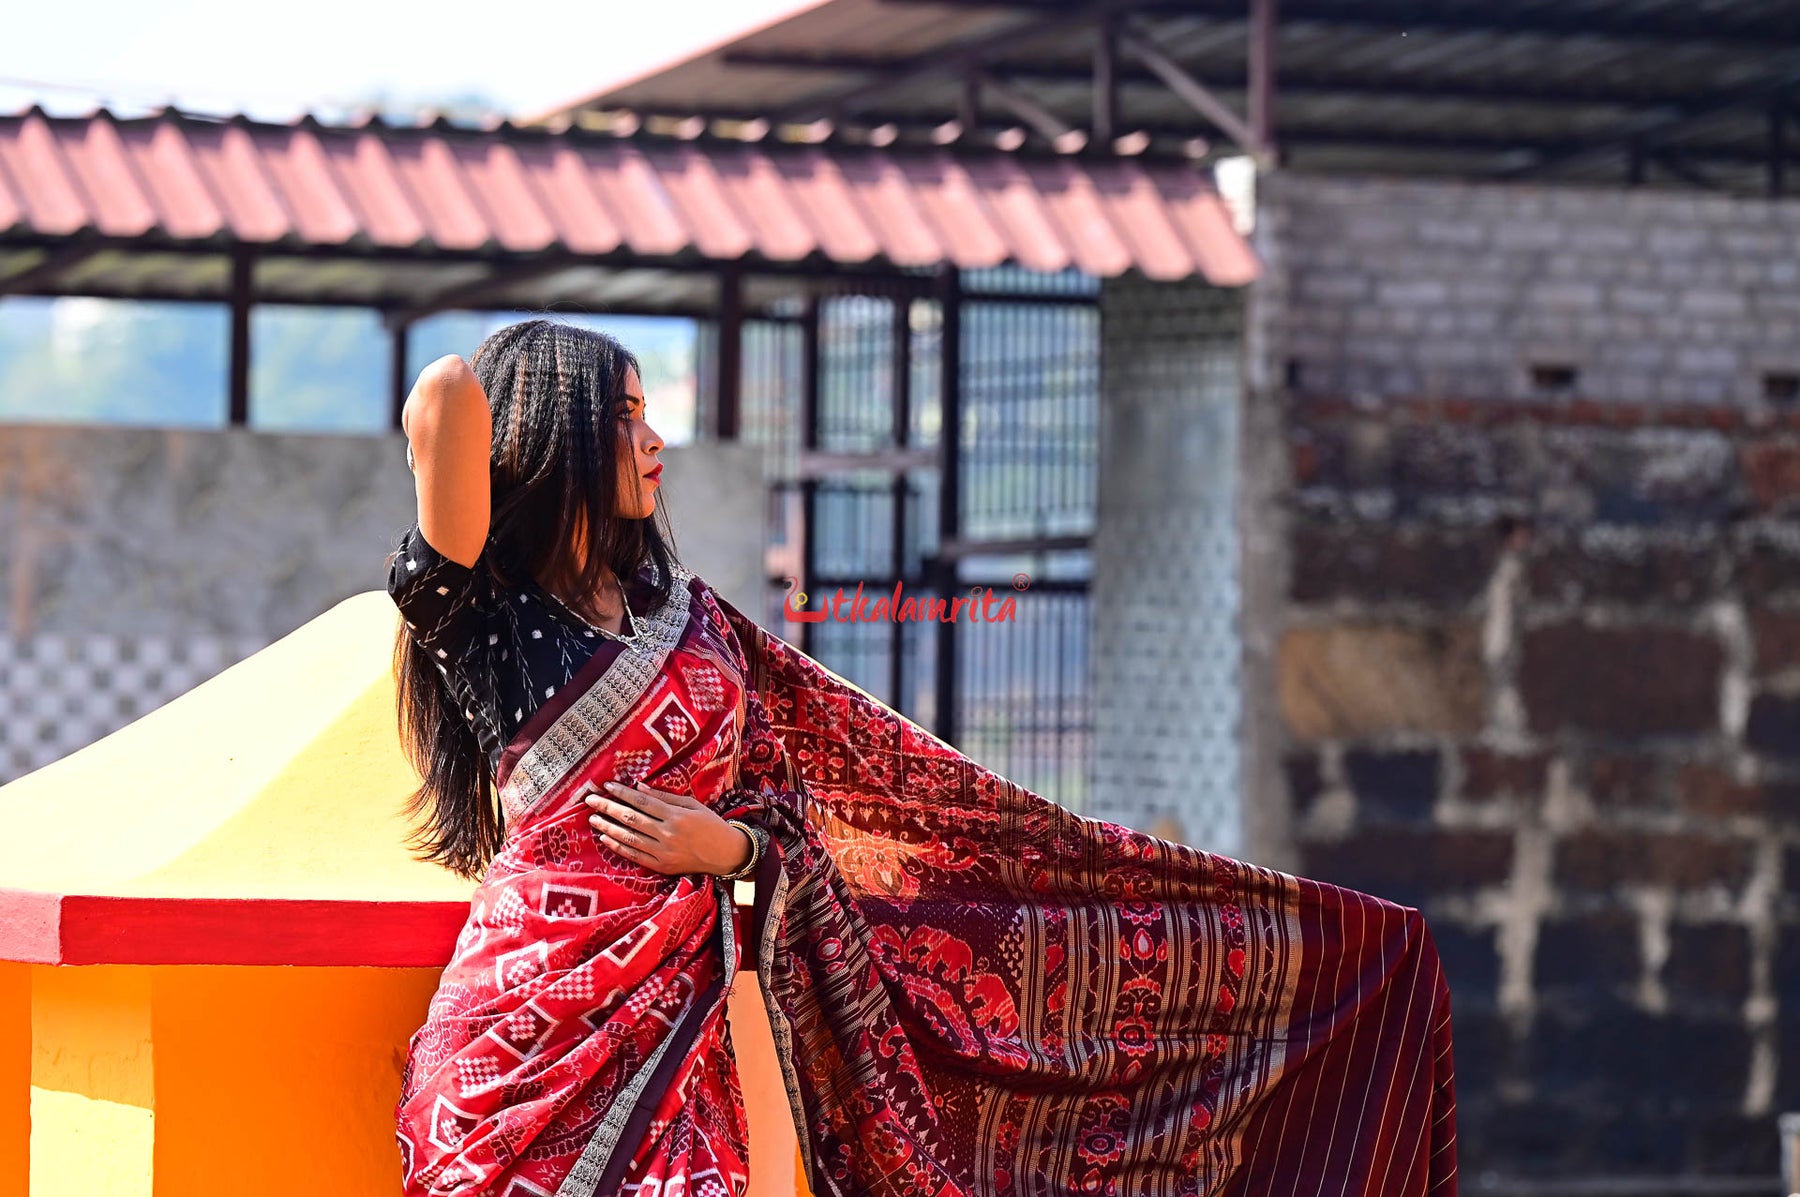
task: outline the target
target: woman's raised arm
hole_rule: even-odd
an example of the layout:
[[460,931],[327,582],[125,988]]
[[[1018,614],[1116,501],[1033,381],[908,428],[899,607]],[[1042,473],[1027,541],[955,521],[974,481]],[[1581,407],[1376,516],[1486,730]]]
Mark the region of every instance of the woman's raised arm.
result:
[[465,566],[473,565],[486,541],[490,517],[489,471],[492,419],[488,398],[469,364],[454,353],[435,360],[421,372],[402,410],[402,425],[409,442],[415,479],[420,530],[425,540],[441,554]]

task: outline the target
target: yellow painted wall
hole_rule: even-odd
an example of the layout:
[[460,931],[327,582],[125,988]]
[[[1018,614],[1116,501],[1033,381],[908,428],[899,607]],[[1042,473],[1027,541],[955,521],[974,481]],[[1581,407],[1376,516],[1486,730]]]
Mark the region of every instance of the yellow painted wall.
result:
[[32,974],[31,1143],[31,1197],[105,1193],[109,1197],[151,1197],[155,1137],[155,1076],[151,1021],[151,969],[132,966],[66,967],[34,965]]
[[[467,901],[475,883],[411,857],[404,844],[412,828],[401,807],[419,781],[398,744],[390,657],[398,616],[385,593],[370,592],[351,597],[284,638],[93,744],[0,788],[0,817],[10,834],[0,838],[0,883],[15,888],[71,894]],[[80,795],[87,818],[68,819],[68,795]]]
[[797,1134],[776,1056],[763,997],[754,972],[740,972],[728,998],[727,1013],[750,1130],[750,1197],[805,1197],[809,1193],[799,1153]]
[[[399,1158],[392,1119],[407,1041],[423,1020],[441,968],[184,965],[49,965],[0,962],[0,1197],[193,1197],[399,1194]],[[474,884],[408,856],[399,802],[417,782],[396,741],[389,656],[397,617],[385,593],[369,592],[347,600],[294,633],[103,740],[0,789],[0,877],[6,885],[51,893],[223,898],[315,898],[466,902]],[[799,1194],[797,1142],[754,973],[739,973],[728,1008],[751,1127],[752,1197]],[[86,815],[69,819],[69,802],[79,800]]]

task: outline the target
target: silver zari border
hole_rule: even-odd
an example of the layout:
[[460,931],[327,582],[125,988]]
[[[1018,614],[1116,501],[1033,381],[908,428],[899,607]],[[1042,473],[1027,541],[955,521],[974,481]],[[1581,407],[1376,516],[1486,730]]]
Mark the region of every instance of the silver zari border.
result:
[[501,793],[502,807],[509,824],[524,819],[562,778],[575,768],[638,700],[658,674],[687,623],[690,614],[692,572],[677,562],[671,564],[672,584],[668,600],[639,624],[646,643],[637,649],[626,645],[604,673],[533,742],[517,761]]

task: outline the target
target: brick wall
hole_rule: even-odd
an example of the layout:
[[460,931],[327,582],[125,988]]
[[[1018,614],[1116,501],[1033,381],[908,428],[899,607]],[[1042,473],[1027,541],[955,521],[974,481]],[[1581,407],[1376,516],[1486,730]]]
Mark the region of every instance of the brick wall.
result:
[[[1305,392],[1523,397],[1561,388],[1630,402],[1760,402],[1771,385],[1780,394],[1800,382],[1800,203],[1636,190],[1277,175],[1264,181],[1258,216],[1264,241],[1285,246],[1282,300],[1273,312],[1282,346],[1274,367],[1291,387]],[[1551,371],[1533,382],[1534,366]]]
[[1424,908],[1451,972],[1465,1177],[1719,1174],[1775,1176],[1775,1113],[1800,1107],[1800,520],[1800,415],[1752,415],[1725,407],[1586,402],[1350,400],[1276,398],[1286,481],[1264,523],[1281,531],[1279,604],[1264,615],[1279,790],[1289,818],[1280,852],[1299,872]]

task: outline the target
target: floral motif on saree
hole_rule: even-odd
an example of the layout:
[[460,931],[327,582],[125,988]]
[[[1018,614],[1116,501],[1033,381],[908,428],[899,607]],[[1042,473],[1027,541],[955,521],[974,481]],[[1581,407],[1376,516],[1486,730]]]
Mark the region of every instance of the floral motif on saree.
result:
[[[755,964],[814,1197],[984,1197],[1077,1192],[1124,1197],[1248,1197],[1274,1193],[1455,1197],[1455,1115],[1448,986],[1419,911],[1076,815],[984,768],[757,624],[685,573],[679,629],[672,610],[646,657],[608,682],[624,653],[565,688],[571,699],[527,724],[502,764],[509,839],[472,900],[470,919],[409,1054],[398,1115],[409,1194],[742,1194],[747,1154],[740,1094],[723,1015],[724,990],[742,957]],[[659,876],[597,842],[579,795],[612,775],[686,792],[771,830],[747,927],[735,926],[725,882]]]

